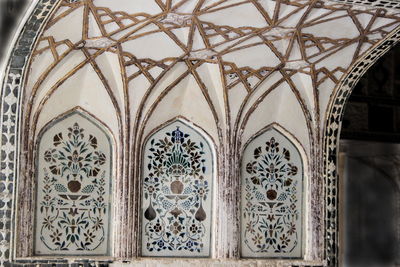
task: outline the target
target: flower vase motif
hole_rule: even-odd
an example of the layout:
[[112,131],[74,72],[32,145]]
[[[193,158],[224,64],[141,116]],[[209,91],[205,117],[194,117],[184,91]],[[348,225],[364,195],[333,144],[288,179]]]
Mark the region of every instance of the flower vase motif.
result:
[[301,257],[302,235],[302,206],[303,168],[300,154],[293,144],[276,130],[272,129],[257,137],[246,147],[243,158],[242,173],[242,228],[241,232],[242,240],[242,257],[261,257],[292,258]]
[[151,136],[145,147],[142,209],[143,213],[142,240],[142,256],[176,256],[205,257],[209,256],[210,249],[212,189],[213,159],[211,150],[207,142],[200,134],[178,120]]
[[44,133],[40,141],[38,157],[38,185],[37,192],[35,254],[40,255],[106,255],[108,251],[110,175],[111,168],[110,164],[111,152],[109,140],[105,133],[84,117],[76,113],[55,124]]

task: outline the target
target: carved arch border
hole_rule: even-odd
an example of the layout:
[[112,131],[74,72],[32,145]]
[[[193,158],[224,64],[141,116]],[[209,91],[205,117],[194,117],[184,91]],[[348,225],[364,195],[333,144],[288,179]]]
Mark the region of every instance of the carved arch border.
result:
[[[302,234],[300,239],[301,247],[301,257],[297,258],[283,258],[288,260],[295,259],[303,259],[307,260],[311,253],[312,236],[313,234],[312,230],[307,229],[313,229],[311,225],[312,220],[311,207],[311,198],[307,192],[310,192],[311,178],[310,160],[307,155],[305,148],[297,138],[289,131],[278,123],[277,122],[273,122],[262,128],[254,134],[240,147],[239,154],[239,161],[240,163],[238,167],[239,171],[239,188],[242,188],[242,178],[241,176],[243,165],[244,152],[250,143],[265,133],[271,130],[275,130],[282,136],[288,140],[298,152],[302,166],[303,171],[302,178],[302,191],[304,195],[301,205],[302,211],[301,219],[302,227]],[[241,219],[242,202],[240,197],[239,204],[238,206],[240,211],[239,214]],[[241,251],[241,239],[239,242],[239,251]],[[242,228],[241,221],[239,224],[241,234]],[[242,191],[239,192],[241,197]],[[265,258],[256,258],[259,259],[267,259]],[[247,259],[248,257],[243,258]]]
[[211,259],[216,255],[217,235],[217,226],[214,222],[218,216],[218,211],[217,213],[218,206],[216,205],[218,198],[217,194],[218,192],[218,167],[221,166],[221,161],[222,155],[219,154],[219,149],[213,137],[199,125],[193,122],[184,116],[182,114],[164,122],[148,132],[145,137],[140,140],[139,154],[138,159],[139,157],[138,178],[138,191],[136,199],[136,213],[137,223],[134,230],[136,234],[136,250],[138,257],[148,257],[146,256],[142,256],[142,213],[143,189],[144,167],[145,147],[152,136],[175,122],[179,122],[190,128],[206,141],[212,153],[212,180],[211,199],[212,197],[211,210],[212,210],[211,214],[210,248],[209,247],[210,253],[208,257],[200,257],[198,258]]
[[338,157],[341,126],[345,108],[352,91],[360,79],[366,72],[371,67],[385,54],[395,45],[400,41],[400,28],[399,26],[382,40],[368,51],[363,57],[356,61],[347,73],[341,80],[334,90],[334,94],[331,96],[326,114],[323,136],[323,178],[324,202],[325,231],[324,236],[325,242],[324,249],[325,253],[324,257],[327,262],[327,266],[339,266],[339,247],[340,243],[339,236],[339,220],[338,215],[339,205],[338,194],[339,189],[338,174],[337,170],[338,166]]
[[8,62],[0,77],[1,86],[0,121],[2,127],[1,140],[1,163],[2,171],[0,177],[0,182],[2,186],[0,192],[1,196],[0,201],[0,266],[12,261],[16,258],[15,217],[15,211],[17,206],[16,199],[16,191],[20,170],[20,162],[24,159],[24,155],[20,155],[21,125],[21,104],[26,77],[31,56],[33,50],[36,45],[37,39],[43,30],[46,23],[59,2],[58,0],[34,0],[29,8],[17,31],[16,37],[11,44],[13,48],[6,57],[8,57]]

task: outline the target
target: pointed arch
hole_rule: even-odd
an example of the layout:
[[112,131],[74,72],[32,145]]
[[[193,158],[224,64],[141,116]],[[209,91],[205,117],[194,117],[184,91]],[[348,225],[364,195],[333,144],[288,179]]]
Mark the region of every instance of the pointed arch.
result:
[[279,125],[273,124],[262,130],[247,142],[243,151],[241,169],[241,256],[248,258],[299,258],[303,256],[305,240],[303,231],[305,214],[304,215],[305,161],[304,152],[293,142],[294,138],[280,129]]
[[324,245],[325,256],[328,266],[339,266],[339,245],[341,241],[339,239],[339,210],[338,203],[339,189],[338,164],[337,166],[338,159],[341,125],[346,105],[354,88],[360,79],[366,72],[371,67],[384,55],[400,41],[400,27],[398,27],[394,30],[357,60],[343,77],[340,82],[336,87],[329,101],[329,104],[325,114],[325,124],[323,130],[323,175],[324,179],[323,183],[324,201],[325,231],[324,236],[325,240]]
[[34,235],[34,255],[110,255],[111,212],[113,164],[113,141],[109,130],[91,115],[78,109],[74,110],[58,117],[47,124],[39,133],[36,146],[36,201]]
[[181,117],[178,117],[164,124],[152,131],[143,144],[142,177],[141,188],[142,192],[141,229],[141,256],[184,257],[210,257],[212,248],[212,234],[213,230],[212,223],[213,214],[214,184],[216,169],[215,150],[210,138],[200,129]]

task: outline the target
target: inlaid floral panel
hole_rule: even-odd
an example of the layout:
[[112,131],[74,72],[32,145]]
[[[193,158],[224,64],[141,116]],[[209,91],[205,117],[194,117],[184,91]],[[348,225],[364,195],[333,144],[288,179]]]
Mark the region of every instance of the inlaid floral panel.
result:
[[295,146],[285,137],[275,129],[269,129],[251,141],[245,149],[241,168],[242,182],[242,207],[241,214],[242,218],[241,231],[241,253],[243,257],[269,257],[290,258],[301,257],[302,250],[303,174],[303,169],[301,157]]
[[210,257],[213,181],[213,160],[213,153],[207,140],[197,131],[187,124],[180,121],[175,121],[153,134],[146,143],[144,150],[143,177],[142,208],[142,256]]
[[108,254],[111,190],[111,169],[112,155],[111,144],[107,134],[97,125],[79,113],[75,112],[50,125],[46,130],[39,141],[37,157],[37,190],[35,240],[35,255],[104,255]]

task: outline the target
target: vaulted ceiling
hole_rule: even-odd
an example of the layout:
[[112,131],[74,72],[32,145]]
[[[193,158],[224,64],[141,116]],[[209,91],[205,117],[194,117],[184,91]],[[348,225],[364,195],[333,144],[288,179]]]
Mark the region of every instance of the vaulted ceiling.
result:
[[[95,116],[110,128],[116,140],[119,158],[124,159],[120,166],[121,177],[134,177],[139,174],[127,162],[139,162],[141,145],[154,128],[178,116],[183,116],[206,131],[211,137],[226,166],[233,161],[229,155],[239,155],[247,141],[267,125],[278,124],[295,138],[310,168],[306,170],[306,176],[319,176],[323,136],[327,113],[339,84],[353,66],[400,26],[400,13],[396,10],[345,4],[331,1],[284,0],[62,0],[48,21],[34,51],[24,90],[23,108],[25,135],[25,149],[33,150],[33,142],[41,129],[54,118],[78,106]],[[219,206],[220,219],[227,214],[236,214],[235,193],[225,189],[233,188],[238,182],[232,180],[234,170],[221,171],[223,177],[218,194],[226,196],[228,200]],[[313,256],[322,254],[320,247],[323,239],[320,228],[323,219],[317,212],[311,211],[317,222],[312,226],[317,234],[310,237]],[[217,240],[227,237],[235,241],[236,227],[226,227],[220,222]],[[225,240],[227,245],[221,249],[220,255],[235,255],[234,241]],[[129,196],[129,189],[122,188],[121,196]],[[121,232],[132,231],[126,226],[121,226]],[[132,199],[127,210],[135,205]],[[319,190],[311,198],[315,200]],[[227,230],[234,234],[223,234]],[[119,216],[133,217],[128,214]]]
[[[235,133],[246,128],[245,139],[257,131],[257,125],[248,125],[249,120],[262,120],[264,124],[278,122],[296,135],[306,147],[324,124],[324,117],[331,94],[341,78],[357,59],[399,25],[400,17],[398,13],[381,9],[350,6],[328,1],[210,0],[173,0],[135,1],[134,6],[129,0],[87,0],[83,1],[63,1],[48,23],[35,51],[27,88],[27,107],[32,109],[31,124],[40,127],[51,118],[44,115],[39,116],[42,110],[51,109],[53,113],[62,112],[78,103],[92,110],[97,105],[104,106],[98,109],[111,124],[117,134],[119,128],[134,128],[156,114],[161,121],[179,113],[199,117],[196,122],[210,129],[217,140],[227,132]],[[309,125],[299,131],[295,124]],[[63,90],[69,93],[66,98]],[[53,105],[62,101],[62,105]]]

